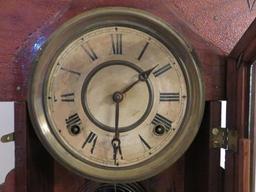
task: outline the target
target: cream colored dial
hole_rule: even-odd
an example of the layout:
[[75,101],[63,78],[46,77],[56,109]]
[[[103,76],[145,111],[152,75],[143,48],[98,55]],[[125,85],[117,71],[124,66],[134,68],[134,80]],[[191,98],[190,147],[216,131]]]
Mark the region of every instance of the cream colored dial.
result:
[[[125,167],[144,162],[165,149],[179,130],[186,111],[188,98],[186,82],[181,68],[171,51],[162,43],[152,36],[141,31],[128,27],[112,26],[97,29],[82,35],[69,43],[60,53],[56,59],[48,77],[45,102],[45,106],[48,113],[48,119],[57,138],[67,149],[72,154],[83,161],[93,164],[106,167]],[[120,151],[113,148],[112,141],[115,135],[116,109],[116,104],[113,99],[113,93],[122,91],[137,81],[139,81],[123,94],[123,99],[119,104],[119,118],[118,131],[120,143]],[[154,68],[146,80],[137,80],[141,72]]]

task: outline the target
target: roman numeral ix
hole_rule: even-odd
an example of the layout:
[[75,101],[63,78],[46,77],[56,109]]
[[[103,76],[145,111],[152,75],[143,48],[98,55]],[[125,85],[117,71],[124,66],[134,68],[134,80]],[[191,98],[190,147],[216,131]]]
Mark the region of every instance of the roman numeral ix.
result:
[[162,102],[168,101],[166,102],[171,101],[179,101],[180,99],[180,93],[160,93],[160,101],[164,101]]
[[172,127],[172,121],[171,121],[163,116],[157,113],[152,122],[152,124],[157,125],[155,126],[159,125],[163,125],[168,132]]
[[122,45],[122,34],[111,34],[112,48],[112,53],[116,55],[121,55],[123,54]]

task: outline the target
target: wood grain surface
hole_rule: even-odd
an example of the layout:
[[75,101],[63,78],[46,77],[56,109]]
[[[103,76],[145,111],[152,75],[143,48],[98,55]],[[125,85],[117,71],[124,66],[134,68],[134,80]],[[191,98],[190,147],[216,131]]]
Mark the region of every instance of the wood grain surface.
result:
[[240,55],[244,56],[243,57],[243,61],[247,63],[248,64],[252,64],[256,59],[256,19],[255,19],[245,33],[240,40],[233,49],[229,56],[231,58],[235,59]]

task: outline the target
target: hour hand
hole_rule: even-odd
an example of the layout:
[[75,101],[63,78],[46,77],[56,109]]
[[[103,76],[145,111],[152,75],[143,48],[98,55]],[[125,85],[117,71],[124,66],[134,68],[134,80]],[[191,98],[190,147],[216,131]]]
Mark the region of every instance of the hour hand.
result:
[[153,71],[158,65],[157,65],[152,68],[142,72],[139,74],[139,80],[142,81],[146,81],[149,77],[150,75]]
[[121,91],[122,95],[123,94],[127,92],[134,86],[138,83],[142,81],[146,81],[149,77],[150,75],[153,71],[158,65],[157,65],[152,68],[145,71],[141,71],[143,72],[139,73],[138,78],[136,81],[131,84]]

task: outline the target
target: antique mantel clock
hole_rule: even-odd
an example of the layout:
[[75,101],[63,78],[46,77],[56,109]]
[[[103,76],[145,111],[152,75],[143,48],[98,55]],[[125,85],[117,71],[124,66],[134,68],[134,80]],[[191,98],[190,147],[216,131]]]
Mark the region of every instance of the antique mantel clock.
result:
[[[225,1],[178,1],[163,0],[159,1],[139,0],[83,0],[69,1],[49,0],[35,1],[2,1],[0,8],[0,43],[0,101],[15,101],[15,129],[14,136],[9,134],[0,138],[4,141],[15,139],[15,169],[9,173],[4,184],[0,186],[0,192],[168,192],[251,192],[250,187],[255,175],[251,174],[254,153],[255,133],[255,87],[255,67],[251,67],[256,55],[256,8],[252,1],[239,0],[232,3]],[[221,100],[225,100],[227,104],[226,129],[220,128],[221,112]],[[225,169],[220,166],[220,148],[226,149]]]
[[176,32],[162,20],[148,13],[136,9],[115,7],[97,9],[81,14],[70,20],[53,33],[42,49],[35,62],[29,90],[29,109],[34,128],[41,141],[54,158],[71,170],[90,179],[107,182],[131,182],[148,178],[159,173],[168,167],[181,157],[196,135],[202,118],[204,106],[204,90],[198,62],[191,46]]

